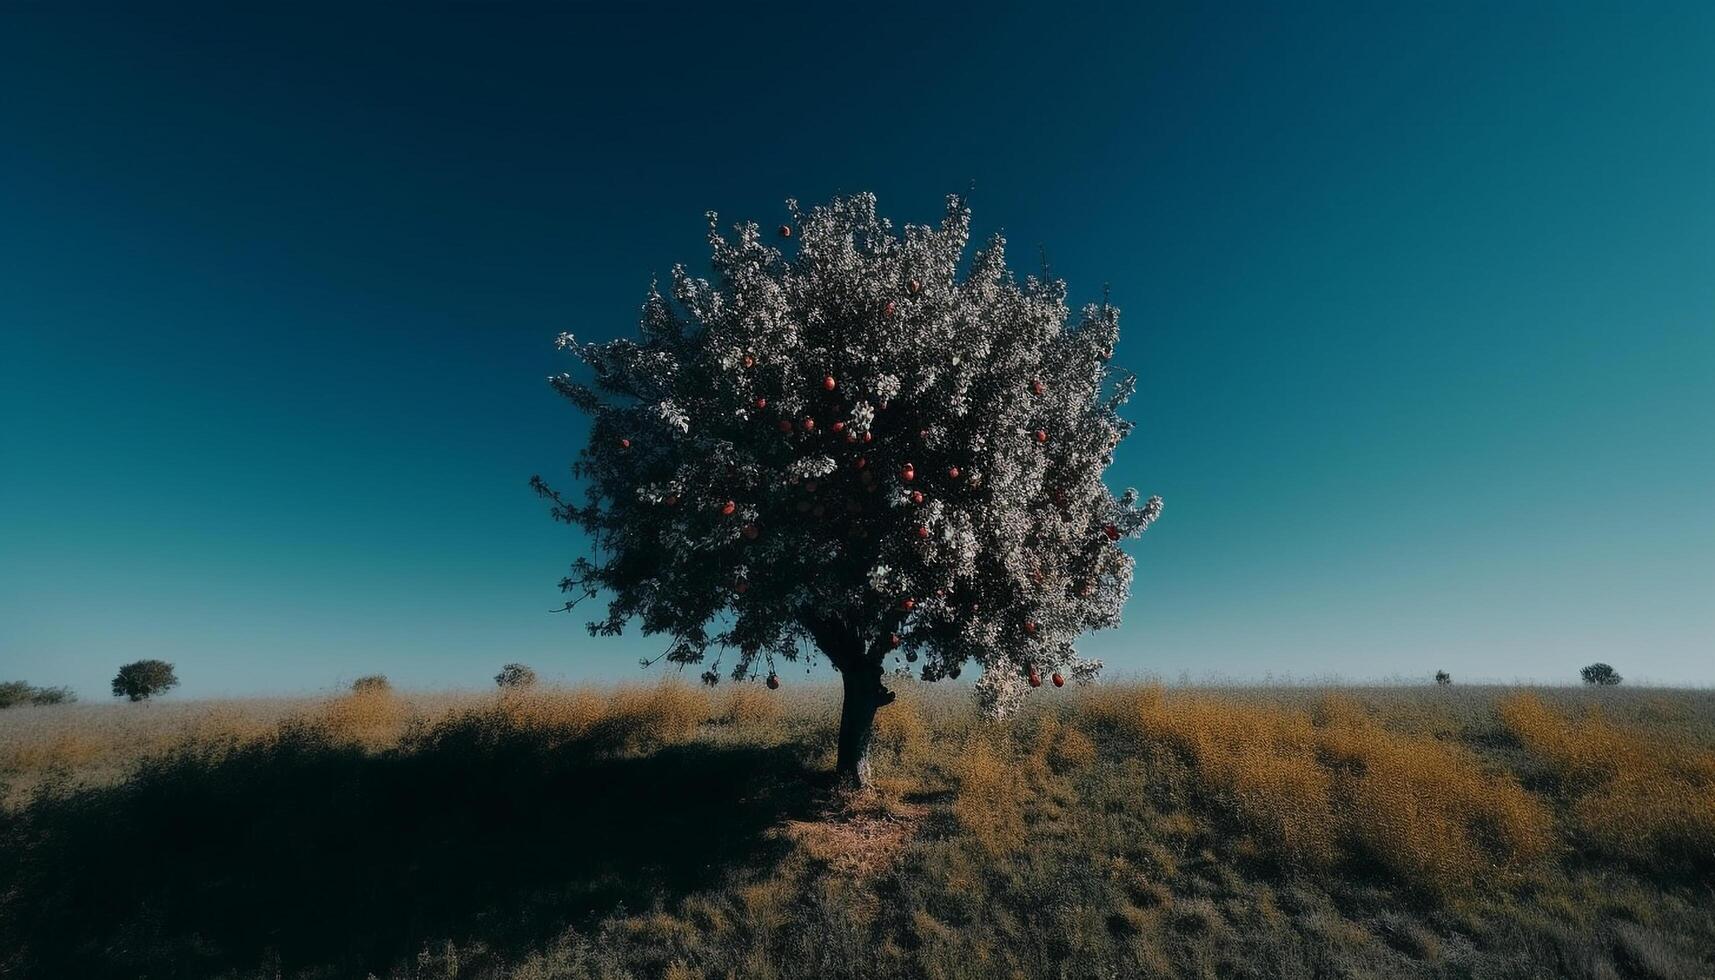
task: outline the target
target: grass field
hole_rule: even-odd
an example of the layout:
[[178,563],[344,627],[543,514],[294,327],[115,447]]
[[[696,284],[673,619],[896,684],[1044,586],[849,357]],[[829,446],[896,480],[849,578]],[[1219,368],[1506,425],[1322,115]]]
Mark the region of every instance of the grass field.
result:
[[1715,975],[1715,692],[1647,689],[1377,688],[1171,688],[1135,683],[1041,693],[1022,716],[1002,725],[978,719],[964,691],[906,686],[878,719],[877,788],[851,797],[827,789],[837,707],[835,689],[663,686],[412,697],[379,692],[341,698],[21,707],[0,713],[0,975],[27,977],[982,977],[1706,977]]

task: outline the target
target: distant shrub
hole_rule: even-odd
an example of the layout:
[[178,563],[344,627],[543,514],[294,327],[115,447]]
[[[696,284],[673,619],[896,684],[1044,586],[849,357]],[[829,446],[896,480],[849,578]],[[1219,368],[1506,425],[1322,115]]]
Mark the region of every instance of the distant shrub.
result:
[[385,675],[376,674],[359,677],[353,682],[350,689],[355,693],[383,693],[391,690],[391,685]]
[[1619,685],[1623,679],[1619,673],[1611,666],[1605,663],[1597,662],[1582,668],[1580,674],[1584,683],[1588,685],[1603,686],[1610,686]]
[[21,681],[0,682],[0,709],[12,707],[29,701],[33,690],[27,682]]
[[123,665],[112,682],[112,694],[116,697],[124,697],[133,702],[143,701],[166,691],[179,683],[172,664],[158,659],[145,659]]
[[498,686],[505,689],[527,688],[535,684],[537,680],[537,674],[529,666],[519,663],[510,663],[505,665],[495,677],[495,681]]
[[1440,686],[1449,686],[1452,682],[1451,676],[1446,670],[1438,670],[1434,677],[1435,683]]
[[44,688],[32,686],[23,681],[0,682],[0,709],[12,707],[26,703],[37,705],[51,705],[76,701],[76,695],[67,687]]

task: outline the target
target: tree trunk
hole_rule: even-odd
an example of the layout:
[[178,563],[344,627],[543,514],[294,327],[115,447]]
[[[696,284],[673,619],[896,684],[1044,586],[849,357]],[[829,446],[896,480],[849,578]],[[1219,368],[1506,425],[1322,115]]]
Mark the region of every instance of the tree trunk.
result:
[[842,672],[843,694],[838,741],[836,776],[839,782],[851,788],[861,788],[868,785],[870,778],[870,754],[875,714],[879,707],[891,700],[881,685],[881,662],[869,662],[850,664]]

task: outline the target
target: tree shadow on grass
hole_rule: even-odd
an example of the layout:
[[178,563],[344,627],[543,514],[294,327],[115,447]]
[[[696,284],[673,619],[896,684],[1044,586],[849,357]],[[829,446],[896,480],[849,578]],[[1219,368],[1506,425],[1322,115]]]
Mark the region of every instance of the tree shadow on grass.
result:
[[500,955],[519,952],[623,904],[635,909],[717,883],[730,867],[771,864],[786,847],[768,828],[808,811],[814,789],[794,749],[683,744],[631,755],[591,741],[553,746],[523,733],[490,731],[475,721],[444,726],[413,750],[370,755],[309,728],[288,729],[276,743],[220,751],[186,752],[152,762],[123,786],[44,797],[0,821],[0,974],[67,977],[199,977],[256,967],[334,976],[377,974],[434,940],[479,941]]

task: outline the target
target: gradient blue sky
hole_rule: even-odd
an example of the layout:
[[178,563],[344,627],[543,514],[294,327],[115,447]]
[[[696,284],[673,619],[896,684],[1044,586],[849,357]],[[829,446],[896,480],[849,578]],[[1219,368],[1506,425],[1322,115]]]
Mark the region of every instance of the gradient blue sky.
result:
[[703,210],[775,223],[784,199],[872,189],[895,220],[933,221],[945,194],[970,189],[980,233],[1004,228],[1026,269],[1041,242],[1080,302],[1109,282],[1125,314],[1118,362],[1141,372],[1140,429],[1112,470],[1112,483],[1166,496],[1166,516],[1134,549],[1141,562],[1125,628],[1086,641],[1119,672],[1326,675],[1574,679],[1577,666],[1602,658],[1638,680],[1715,683],[1715,4],[1319,3],[1158,5],[1061,12],[747,9],[744,13],[505,8],[114,11],[7,5],[0,18],[0,674],[101,696],[118,662],[151,655],[177,662],[185,696],[322,689],[374,670],[410,686],[481,686],[509,659],[565,680],[632,678],[654,639],[589,640],[576,620],[547,612],[578,542],[525,488],[530,473],[565,474],[583,425],[542,379],[568,365],[549,343],[559,329],[594,337],[630,332],[647,281],[679,259],[703,268]]

